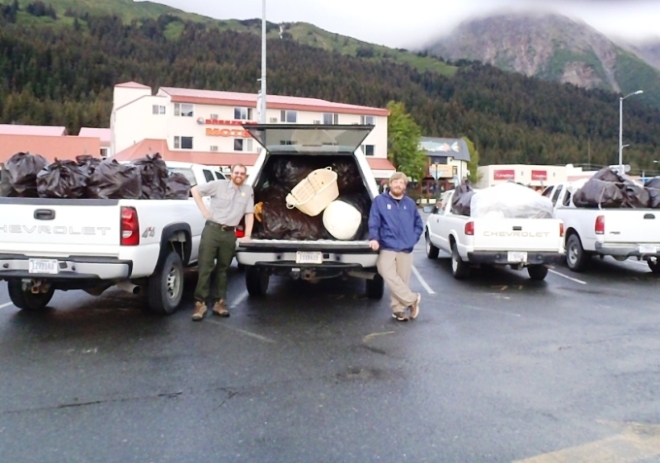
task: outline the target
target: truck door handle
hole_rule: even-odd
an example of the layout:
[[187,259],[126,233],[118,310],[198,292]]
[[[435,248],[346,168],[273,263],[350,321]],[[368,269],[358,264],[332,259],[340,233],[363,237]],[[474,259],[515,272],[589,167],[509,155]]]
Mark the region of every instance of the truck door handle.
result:
[[650,213],[648,213],[644,215],[644,219],[655,219],[655,215]]
[[55,211],[50,209],[37,209],[34,213],[34,218],[37,220],[54,220],[55,218]]
[[513,226],[513,231],[522,231],[522,226]]

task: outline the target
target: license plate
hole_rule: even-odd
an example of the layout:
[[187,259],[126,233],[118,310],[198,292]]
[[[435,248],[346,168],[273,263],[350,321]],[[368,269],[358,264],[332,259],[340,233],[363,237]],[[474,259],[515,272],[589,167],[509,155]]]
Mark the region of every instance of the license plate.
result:
[[58,274],[59,270],[58,260],[54,259],[29,259],[29,273],[40,274]]
[[639,252],[642,254],[656,254],[657,252],[657,246],[651,245],[640,245],[639,248]]
[[528,261],[527,260],[527,252],[508,252],[508,262],[520,263]]
[[323,261],[323,252],[300,252],[300,251],[296,253],[296,263],[301,264],[321,264]]

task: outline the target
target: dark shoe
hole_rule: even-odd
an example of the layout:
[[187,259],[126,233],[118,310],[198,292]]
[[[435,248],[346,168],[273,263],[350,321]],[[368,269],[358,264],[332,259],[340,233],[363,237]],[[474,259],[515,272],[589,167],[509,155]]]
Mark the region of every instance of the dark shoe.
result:
[[230,315],[229,311],[225,305],[224,300],[218,300],[220,301],[216,302],[213,308],[213,314],[217,315],[221,317],[229,317]]
[[392,315],[392,317],[398,321],[402,322],[406,322],[409,320],[408,317],[405,313],[406,312],[394,312]]
[[411,314],[410,316],[412,320],[416,319],[419,314],[420,307],[421,295],[422,294],[418,293],[416,301],[411,305],[410,310]]
[[207,311],[207,307],[205,303],[199,301],[195,303],[195,311],[192,317],[193,322],[194,321],[201,321],[204,317]]

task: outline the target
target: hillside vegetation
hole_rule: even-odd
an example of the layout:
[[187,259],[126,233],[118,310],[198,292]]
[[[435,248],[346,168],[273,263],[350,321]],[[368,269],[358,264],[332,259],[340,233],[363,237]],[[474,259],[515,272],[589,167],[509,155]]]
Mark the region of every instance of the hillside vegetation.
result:
[[[587,90],[507,73],[491,66],[465,62],[451,75],[420,71],[411,65],[342,54],[335,50],[323,50],[280,37],[276,38],[270,40],[268,46],[268,91],[272,94],[313,97],[354,104],[383,107],[391,100],[403,102],[427,136],[469,137],[479,150],[482,163],[539,163],[558,164],[586,162],[616,164],[618,140],[618,95],[604,90]],[[82,126],[109,126],[113,85],[133,79],[153,87],[164,86],[251,92],[257,92],[260,72],[260,38],[255,34],[221,30],[214,25],[182,20],[172,14],[125,24],[119,17],[69,13],[73,26],[13,23],[3,10],[0,20],[0,119],[4,123],[66,125],[73,134]],[[660,142],[660,111],[645,108],[635,98],[626,101],[624,143],[632,145],[626,149],[626,161],[640,168],[652,168]]]

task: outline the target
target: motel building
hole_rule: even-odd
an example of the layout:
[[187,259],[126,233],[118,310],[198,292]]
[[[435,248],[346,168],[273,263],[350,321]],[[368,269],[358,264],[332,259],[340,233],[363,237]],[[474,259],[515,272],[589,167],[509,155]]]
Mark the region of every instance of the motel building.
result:
[[[165,160],[196,163],[216,167],[226,173],[232,164],[241,163],[247,166],[249,174],[261,150],[260,146],[241,125],[257,123],[257,94],[161,87],[154,93],[150,87],[134,82],[115,85],[111,118],[111,143],[110,150],[118,161],[132,160],[157,151]],[[267,123],[280,124],[373,124],[374,128],[361,147],[376,178],[387,179],[396,169],[387,159],[387,121],[390,110],[331,102],[320,99],[267,95]]]

